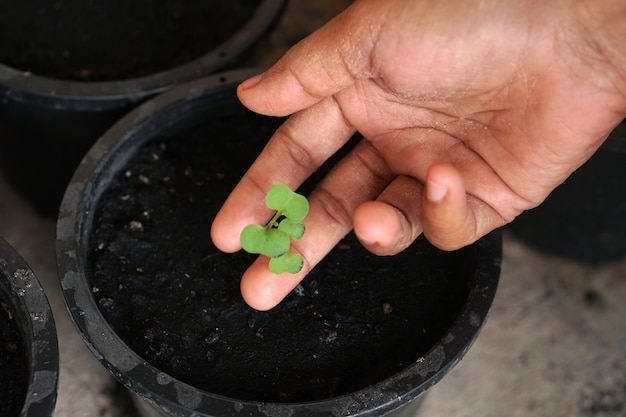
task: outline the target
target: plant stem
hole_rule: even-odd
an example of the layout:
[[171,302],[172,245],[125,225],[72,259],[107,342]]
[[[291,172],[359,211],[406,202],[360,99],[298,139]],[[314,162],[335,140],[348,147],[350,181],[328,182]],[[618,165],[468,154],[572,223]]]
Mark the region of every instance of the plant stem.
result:
[[267,224],[266,227],[267,231],[268,230],[275,227],[278,227],[278,219],[283,215],[278,210]]

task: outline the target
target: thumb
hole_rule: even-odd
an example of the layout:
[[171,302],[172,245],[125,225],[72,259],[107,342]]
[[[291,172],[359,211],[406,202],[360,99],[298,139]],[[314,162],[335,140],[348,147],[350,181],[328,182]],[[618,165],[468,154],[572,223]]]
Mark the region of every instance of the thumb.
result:
[[361,13],[357,2],[351,6],[324,26],[291,48],[277,63],[265,72],[243,82],[238,89],[238,97],[247,108],[258,113],[273,116],[285,116],[311,106],[326,97],[330,96],[351,85],[357,80],[371,77],[370,58],[376,34],[365,30],[369,25],[363,23],[363,19],[370,19],[377,14]]
[[470,244],[491,231],[505,224],[504,219],[489,205],[475,197],[466,193],[465,187],[461,175],[452,165],[444,164],[435,164],[429,168],[426,178],[423,202],[423,230],[426,237],[432,244],[444,250],[454,250]]

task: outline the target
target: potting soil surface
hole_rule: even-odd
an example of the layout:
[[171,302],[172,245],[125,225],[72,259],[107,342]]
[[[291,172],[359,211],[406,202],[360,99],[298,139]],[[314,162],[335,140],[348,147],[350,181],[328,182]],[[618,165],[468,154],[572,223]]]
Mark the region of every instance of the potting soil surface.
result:
[[318,400],[361,389],[393,375],[425,354],[460,311],[470,286],[472,251],[441,252],[421,239],[403,253],[393,258],[371,256],[350,235],[334,250],[280,306],[268,312],[258,312],[246,306],[239,292],[239,277],[254,258],[244,253],[223,254],[213,246],[208,233],[214,215],[276,127],[278,120],[263,118],[241,109],[234,114],[217,119],[178,136],[148,142],[120,170],[99,199],[90,238],[89,271],[93,295],[106,319],[133,350],[160,370],[206,391],[245,400],[285,402]]

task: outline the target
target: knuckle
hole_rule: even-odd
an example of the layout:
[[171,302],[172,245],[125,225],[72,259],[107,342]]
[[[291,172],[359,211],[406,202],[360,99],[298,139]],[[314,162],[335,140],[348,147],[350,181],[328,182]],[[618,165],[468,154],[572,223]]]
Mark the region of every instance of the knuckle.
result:
[[346,203],[327,190],[324,186],[319,186],[316,190],[316,197],[320,203],[320,206],[323,211],[325,219],[332,225],[337,228],[350,229],[352,225],[351,213]]

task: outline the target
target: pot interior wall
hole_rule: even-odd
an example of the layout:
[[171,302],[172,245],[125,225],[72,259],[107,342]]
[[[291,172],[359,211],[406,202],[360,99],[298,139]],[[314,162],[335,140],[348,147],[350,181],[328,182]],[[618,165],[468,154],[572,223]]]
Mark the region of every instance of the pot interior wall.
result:
[[[167,374],[206,391],[241,400],[279,402],[299,402],[320,400],[364,389],[401,371],[424,356],[451,326],[464,305],[473,282],[473,252],[471,248],[453,252],[439,251],[421,239],[396,257],[377,257],[364,250],[352,235],[347,236],[280,306],[266,313],[247,308],[239,293],[239,277],[254,258],[244,253],[223,254],[214,247],[209,236],[211,222],[219,207],[281,121],[254,115],[238,105],[233,92],[219,112],[213,105],[199,102],[183,105],[195,111],[182,119],[183,128],[173,124],[171,114],[136,128],[129,143],[117,148],[107,163],[112,172],[99,174],[91,220],[83,227],[88,233],[85,265],[94,300],[113,329],[137,354]],[[306,193],[333,164],[331,160],[300,189]]]
[[49,302],[37,278],[27,264],[8,242],[0,237],[0,417],[51,417],[54,411],[57,393],[59,364],[59,355],[55,324]]
[[0,368],[2,379],[0,386],[0,416],[15,417],[19,416],[25,401],[30,376],[27,345],[23,328],[29,324],[23,320],[20,309],[16,305],[17,295],[11,291],[9,280],[4,271],[0,269]]
[[199,0],[189,0],[182,2],[168,2],[152,0],[119,0],[97,1],[68,0],[54,1],[37,0],[33,1],[4,1],[0,3],[0,62],[18,69],[53,78],[78,81],[107,81],[134,78],[170,69],[200,57],[223,42],[244,24],[252,15],[260,0],[213,1]]

